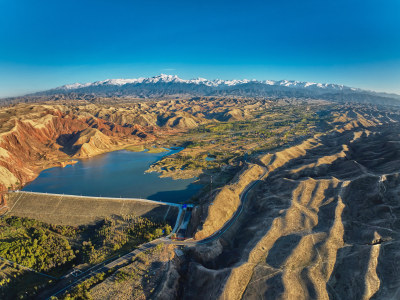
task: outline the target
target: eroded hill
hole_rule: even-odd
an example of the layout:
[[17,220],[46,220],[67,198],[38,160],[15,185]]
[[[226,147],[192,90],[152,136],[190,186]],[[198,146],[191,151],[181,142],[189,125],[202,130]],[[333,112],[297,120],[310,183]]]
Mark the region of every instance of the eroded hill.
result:
[[203,192],[196,202],[188,232],[193,234],[193,239],[179,246],[183,252],[175,251],[177,246],[170,245],[147,261],[136,262],[105,280],[94,283],[88,289],[96,298],[122,296],[130,299],[137,295],[147,298],[185,299],[396,299],[400,294],[398,277],[400,197],[399,184],[400,154],[400,113],[397,109],[364,105],[336,105],[318,101],[300,102],[273,102],[255,99],[199,99],[128,103],[115,105],[80,102],[72,103],[22,104],[0,110],[0,171],[1,189],[17,188],[34,178],[44,168],[65,163],[76,158],[87,158],[101,153],[125,148],[142,149],[150,145],[162,146],[183,145],[186,149],[156,163],[149,170],[179,178],[208,174]]
[[[227,230],[223,237],[209,245],[200,245],[192,250],[182,294],[185,299],[267,299],[394,299],[399,296],[400,288],[398,281],[399,255],[399,211],[400,131],[398,112],[386,112],[360,107],[358,109],[348,108],[333,113],[335,117],[332,122],[334,129],[324,134],[319,134],[296,145],[260,156],[261,163],[269,170],[253,191],[246,203],[244,211],[232,227]],[[203,227],[212,222],[213,212],[208,212]],[[211,205],[209,209],[219,211]],[[227,197],[227,206],[231,200]]]
[[[212,101],[206,99],[194,102],[181,100],[148,102],[123,105],[96,105],[85,102],[56,104],[52,103],[31,105],[23,104],[0,109],[0,190],[15,189],[34,179],[42,169],[57,165],[63,165],[71,159],[91,157],[102,153],[124,148],[128,145],[138,145],[164,139],[211,121],[226,120],[241,120],[248,116],[248,112],[254,108],[248,108],[239,101],[228,100]],[[268,105],[266,101],[258,103],[257,107]]]

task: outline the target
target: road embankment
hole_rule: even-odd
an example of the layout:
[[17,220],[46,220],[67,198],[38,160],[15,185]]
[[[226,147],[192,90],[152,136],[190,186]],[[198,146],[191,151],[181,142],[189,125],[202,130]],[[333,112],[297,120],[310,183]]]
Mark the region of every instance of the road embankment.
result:
[[211,235],[221,229],[231,218],[240,205],[241,201],[241,195],[249,184],[253,181],[257,180],[264,171],[262,167],[258,165],[249,165],[233,179],[231,184],[228,185],[219,190],[215,197],[208,205],[204,219],[194,237],[197,240],[203,239]]

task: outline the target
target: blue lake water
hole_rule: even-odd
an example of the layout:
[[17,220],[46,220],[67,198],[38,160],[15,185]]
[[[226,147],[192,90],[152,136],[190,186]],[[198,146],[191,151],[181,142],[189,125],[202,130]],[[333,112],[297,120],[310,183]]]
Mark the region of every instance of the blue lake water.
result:
[[174,180],[170,178],[159,178],[160,173],[144,173],[149,167],[153,163],[165,156],[178,152],[180,150],[169,150],[171,151],[156,154],[143,152],[133,152],[122,150],[97,156],[91,159],[81,160],[74,165],[69,165],[64,168],[58,167],[53,168],[42,171],[38,177],[32,182],[24,187],[24,191],[44,192],[51,193],[109,197],[120,197],[143,198],[162,201],[179,203],[188,200],[199,191],[202,186],[197,184],[193,184],[195,179],[178,180]]

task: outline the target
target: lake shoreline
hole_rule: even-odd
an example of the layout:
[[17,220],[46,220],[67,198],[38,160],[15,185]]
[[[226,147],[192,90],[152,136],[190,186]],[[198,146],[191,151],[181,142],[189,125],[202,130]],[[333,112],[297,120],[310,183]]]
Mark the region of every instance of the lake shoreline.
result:
[[77,163],[62,168],[57,166],[43,170],[36,179],[25,185],[22,190],[26,191],[68,194],[98,197],[114,197],[141,198],[159,201],[174,202],[178,203],[188,201],[200,192],[202,186],[197,180],[197,178],[185,179],[177,179],[161,177],[159,173],[152,175],[146,172],[152,165],[166,156],[174,154],[185,149],[181,147],[174,147],[158,153],[152,153],[148,151],[136,152],[132,152],[128,150],[122,149],[94,156],[89,159],[79,159]]

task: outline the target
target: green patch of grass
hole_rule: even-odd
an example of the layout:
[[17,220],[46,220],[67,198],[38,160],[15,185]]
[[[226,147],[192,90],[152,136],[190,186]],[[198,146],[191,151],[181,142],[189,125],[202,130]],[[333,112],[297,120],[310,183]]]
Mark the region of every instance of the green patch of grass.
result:
[[127,147],[124,149],[132,152],[141,152],[145,150],[145,149],[143,145],[132,145]]
[[151,153],[158,153],[167,152],[168,150],[164,148],[156,148],[152,147],[146,152]]
[[132,145],[127,147],[124,149],[133,152],[141,152],[146,150],[147,149],[149,150],[147,151],[145,152],[147,153],[154,153],[152,154],[158,153],[167,152],[168,150],[164,148],[160,147],[147,147],[143,145]]
[[[306,105],[271,107],[261,112],[257,112],[257,116],[246,120],[227,122],[212,122],[200,125],[190,130],[181,136],[174,137],[173,142],[186,148],[182,153],[178,153],[164,157],[152,165],[150,170],[160,172],[164,176],[169,176],[177,178],[185,178],[184,173],[188,176],[201,172],[210,171],[214,172],[220,170],[225,166],[236,167],[242,165],[244,154],[253,155],[274,151],[279,148],[289,145],[295,141],[308,138],[316,133],[326,131],[327,123],[330,118],[330,113],[320,113],[320,106],[314,106]],[[207,155],[215,160],[206,160]]]
[[135,269],[130,272],[122,271],[124,270],[118,271],[115,275],[115,279],[117,283],[120,283],[128,280],[135,279],[133,280],[137,280],[141,277],[140,276],[136,271]]

